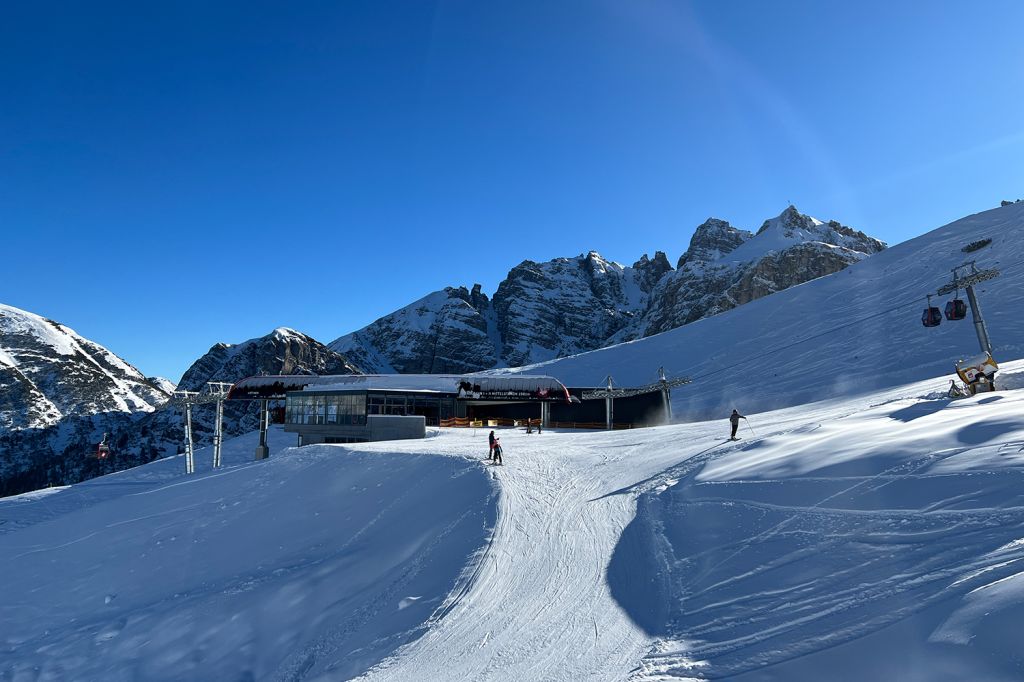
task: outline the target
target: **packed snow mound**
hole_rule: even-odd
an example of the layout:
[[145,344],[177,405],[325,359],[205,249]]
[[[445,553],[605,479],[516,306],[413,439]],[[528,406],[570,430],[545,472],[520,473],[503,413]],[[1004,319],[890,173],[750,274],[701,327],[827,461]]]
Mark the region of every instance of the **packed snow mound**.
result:
[[[970,319],[925,329],[919,320],[926,296],[951,280],[951,268],[973,259],[979,269],[995,267],[1003,274],[976,287],[998,362],[1024,357],[1024,322],[1018,293],[1024,289],[1024,202],[976,214],[870,256],[837,273],[756,300],[727,312],[648,338],[545,363],[495,372],[543,373],[556,377],[569,386],[601,386],[609,372],[620,386],[641,385],[656,381],[659,365],[664,367],[669,377],[691,376],[695,382],[672,392],[676,418],[689,420],[720,417],[735,407],[743,411],[776,409],[828,398],[875,390],[950,373],[956,359],[978,353],[978,343]],[[962,252],[964,245],[989,237],[991,244],[969,254]]]
[[461,459],[393,453],[381,447],[362,450],[330,445],[280,450],[265,462],[251,462],[253,437],[234,440],[224,456],[232,465],[210,471],[208,451],[199,451],[200,473],[186,478],[180,456],[42,495],[38,493],[0,500],[0,567],[6,587],[0,594],[0,678],[128,680],[349,679],[417,636],[431,618],[445,611],[447,597],[469,578],[464,569],[485,545],[495,519],[494,485],[482,469]]
[[168,396],[161,386],[153,384],[135,368],[102,346],[82,337],[71,329],[59,323],[11,306],[0,304],[0,431],[48,427],[67,417],[82,417],[111,412],[129,413],[150,412],[167,400]]

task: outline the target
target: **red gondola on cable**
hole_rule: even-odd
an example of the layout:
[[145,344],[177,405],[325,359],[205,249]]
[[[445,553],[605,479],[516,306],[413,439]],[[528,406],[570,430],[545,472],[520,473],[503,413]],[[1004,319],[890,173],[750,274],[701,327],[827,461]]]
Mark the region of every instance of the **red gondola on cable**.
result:
[[931,295],[927,295],[928,305],[924,310],[921,318],[923,326],[928,327],[935,327],[939,326],[942,320],[942,314],[939,308],[932,306],[930,302]]
[[945,317],[949,320],[961,320],[965,318],[967,313],[967,307],[966,302],[958,298],[954,298],[953,300],[948,301],[945,307]]
[[97,448],[96,457],[99,459],[106,459],[109,457],[110,449],[108,444],[106,443],[107,433],[104,433],[102,441],[98,444]]

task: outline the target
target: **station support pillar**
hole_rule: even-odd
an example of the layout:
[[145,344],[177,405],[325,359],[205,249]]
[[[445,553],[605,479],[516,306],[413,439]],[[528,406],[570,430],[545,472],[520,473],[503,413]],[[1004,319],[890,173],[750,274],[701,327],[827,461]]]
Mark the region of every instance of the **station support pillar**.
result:
[[260,405],[259,422],[259,443],[256,448],[255,453],[255,460],[263,460],[269,458],[269,448],[267,442],[267,434],[269,426],[269,400],[262,400]]

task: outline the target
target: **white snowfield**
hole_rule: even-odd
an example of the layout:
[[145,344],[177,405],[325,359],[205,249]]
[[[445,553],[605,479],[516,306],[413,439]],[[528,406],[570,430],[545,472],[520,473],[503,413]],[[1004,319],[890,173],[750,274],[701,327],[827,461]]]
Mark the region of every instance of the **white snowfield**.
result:
[[421,441],[280,449],[291,437],[274,431],[275,454],[267,462],[251,463],[252,435],[231,441],[229,467],[185,478],[178,457],[56,491],[0,500],[0,566],[6,585],[0,596],[0,674],[4,679],[335,680],[647,680],[720,678],[746,680],[1011,680],[1023,678],[1024,555],[1024,361],[1004,366],[1002,392],[954,401],[944,398],[945,377],[862,396],[750,416],[741,441],[727,442],[727,420],[609,433],[500,431],[506,466],[486,465],[486,430],[452,429]]
[[[599,384],[609,371],[624,385],[650,382],[658,365],[703,379],[673,392],[676,417],[709,421],[614,433],[501,431],[506,466],[485,464],[487,430],[440,430],[424,441],[298,447],[276,430],[271,460],[252,463],[253,434],[231,441],[221,471],[209,471],[209,451],[200,451],[198,475],[185,477],[180,456],[56,491],[0,500],[0,679],[75,680],[672,680],[676,679],[785,680],[1011,681],[1024,675],[1024,400],[1024,203],[971,216],[826,277],[659,336],[551,363],[540,369],[571,385]],[[918,321],[925,291],[934,291],[971,241],[989,237],[993,245],[970,256],[1004,274],[979,288],[999,363],[998,392],[952,401],[945,397],[954,360],[978,352],[970,320],[924,329]],[[732,407],[748,415],[738,441],[725,441]]]

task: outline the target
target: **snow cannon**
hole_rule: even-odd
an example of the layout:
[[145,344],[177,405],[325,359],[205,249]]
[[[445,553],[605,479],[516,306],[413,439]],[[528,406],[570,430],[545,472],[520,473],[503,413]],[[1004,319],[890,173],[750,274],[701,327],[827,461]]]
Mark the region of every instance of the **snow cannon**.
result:
[[970,396],[980,392],[995,391],[994,378],[999,367],[990,354],[984,353],[977,356],[960,360],[955,363],[955,369],[957,374],[963,382]]

